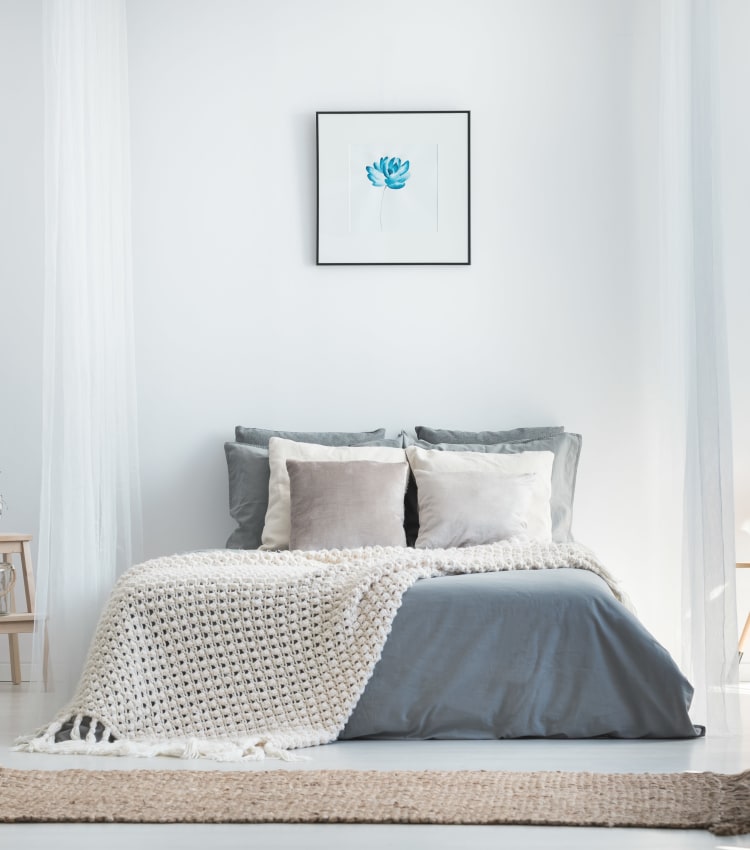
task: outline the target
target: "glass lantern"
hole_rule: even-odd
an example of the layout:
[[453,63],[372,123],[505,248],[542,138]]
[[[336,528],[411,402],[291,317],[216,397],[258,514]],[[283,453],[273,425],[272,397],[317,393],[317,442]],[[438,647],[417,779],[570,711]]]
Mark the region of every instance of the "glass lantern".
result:
[[0,562],[0,616],[9,614],[11,610],[11,596],[15,583],[15,566],[10,562],[4,560]]

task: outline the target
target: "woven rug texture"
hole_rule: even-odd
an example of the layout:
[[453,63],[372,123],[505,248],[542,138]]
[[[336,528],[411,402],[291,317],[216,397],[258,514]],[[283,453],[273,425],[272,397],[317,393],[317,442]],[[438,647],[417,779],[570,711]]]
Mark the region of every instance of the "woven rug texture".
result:
[[553,772],[432,771],[270,770],[235,771],[93,770],[36,771],[0,768],[0,822],[254,823],[495,824],[707,829],[718,835],[735,835],[750,832],[750,771],[735,775],[710,773],[616,774]]

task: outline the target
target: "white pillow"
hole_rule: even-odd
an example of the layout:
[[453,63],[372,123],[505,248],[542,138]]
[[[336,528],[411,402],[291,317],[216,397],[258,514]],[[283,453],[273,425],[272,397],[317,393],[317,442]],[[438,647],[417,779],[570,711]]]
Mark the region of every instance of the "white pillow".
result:
[[[446,545],[472,545],[482,533],[481,524],[485,524],[487,519],[485,499],[495,500],[500,511],[511,511],[507,522],[498,524],[504,537],[519,532],[534,540],[551,541],[551,474],[555,453],[548,451],[531,451],[514,454],[490,454],[478,452],[445,452],[410,446],[405,450],[418,487],[420,530],[416,545],[421,548],[445,545],[445,541],[460,539],[461,523],[465,524],[464,543],[452,542]],[[494,477],[515,479],[499,488],[489,483]],[[471,529],[471,515],[473,498],[475,502],[478,528]],[[457,486],[463,471],[471,480],[469,487]],[[485,493],[481,485],[482,476],[490,476]],[[533,479],[518,478],[533,473]],[[451,488],[456,497],[451,503]],[[514,499],[518,502],[514,507],[509,504]]]
[[417,474],[418,486],[419,530],[415,545],[418,549],[448,548],[481,545],[528,534],[528,516],[536,474],[530,473],[514,476],[500,476],[494,471],[474,470],[443,472],[422,470]]
[[286,465],[286,460],[313,461],[377,461],[389,463],[404,463],[406,453],[403,449],[384,447],[336,447],[298,442],[281,438],[273,437],[269,441],[269,458],[270,472],[268,505],[262,537],[261,549],[269,550],[288,549],[290,541],[291,519],[290,481]]

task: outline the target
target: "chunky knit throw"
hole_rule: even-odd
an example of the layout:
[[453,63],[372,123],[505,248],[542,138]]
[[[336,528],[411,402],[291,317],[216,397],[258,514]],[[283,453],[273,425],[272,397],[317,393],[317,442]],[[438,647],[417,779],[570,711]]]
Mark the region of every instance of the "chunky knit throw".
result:
[[[612,578],[588,550],[576,543],[544,544],[514,540],[463,549],[435,550],[384,548],[306,552],[215,551],[160,558],[132,568],[117,583],[99,622],[75,697],[50,725],[16,744],[19,750],[116,755],[167,755],[235,760],[268,756],[291,757],[287,750],[335,741],[356,705],[380,655],[405,590],[422,577],[521,569],[582,568],[602,576],[618,599],[622,598]],[[55,740],[65,725],[70,740]]]

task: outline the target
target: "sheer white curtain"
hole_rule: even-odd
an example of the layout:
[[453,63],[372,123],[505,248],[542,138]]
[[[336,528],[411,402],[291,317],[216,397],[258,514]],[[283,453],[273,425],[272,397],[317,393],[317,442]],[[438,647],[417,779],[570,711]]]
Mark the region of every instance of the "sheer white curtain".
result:
[[661,289],[662,375],[665,435],[665,476],[672,484],[671,498],[683,511],[670,533],[683,545],[675,551],[682,562],[683,668],[696,686],[693,720],[707,725],[709,735],[739,732],[739,716],[735,687],[738,673],[731,431],[728,357],[721,260],[718,87],[718,5],[712,0],[661,0],[660,146],[662,249]]
[[[43,7],[43,37],[45,104],[45,277],[42,482],[38,564],[38,607],[49,619],[51,687],[66,699],[78,679],[100,610],[118,574],[140,556],[140,501],[137,445],[131,264],[129,122],[125,0],[45,0]],[[40,681],[41,641],[36,637],[32,677]]]

